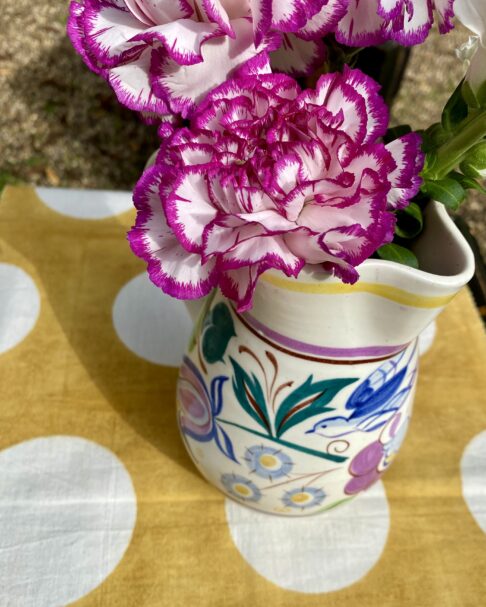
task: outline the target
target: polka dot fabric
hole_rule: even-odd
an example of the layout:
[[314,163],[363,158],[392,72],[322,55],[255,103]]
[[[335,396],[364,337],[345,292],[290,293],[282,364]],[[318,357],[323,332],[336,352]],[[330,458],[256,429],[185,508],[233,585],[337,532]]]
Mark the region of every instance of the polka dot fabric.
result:
[[[0,605],[47,607],[74,604],[80,607],[111,605],[133,607],[223,606],[322,607],[377,605],[393,607],[448,604],[481,605],[486,565],[485,481],[486,475],[486,343],[480,322],[467,291],[462,292],[422,339],[422,364],[415,409],[408,437],[393,467],[379,484],[355,500],[319,516],[292,520],[264,515],[225,499],[199,476],[186,453],[177,430],[174,399],[177,368],[192,327],[183,304],[167,298],[146,280],[143,264],[130,252],[124,235],[134,220],[127,193],[101,193],[7,187],[0,202],[0,555]],[[276,479],[287,463],[274,454],[256,451],[247,454]],[[252,486],[236,477],[227,484],[251,497]],[[320,499],[302,487],[288,502]]]

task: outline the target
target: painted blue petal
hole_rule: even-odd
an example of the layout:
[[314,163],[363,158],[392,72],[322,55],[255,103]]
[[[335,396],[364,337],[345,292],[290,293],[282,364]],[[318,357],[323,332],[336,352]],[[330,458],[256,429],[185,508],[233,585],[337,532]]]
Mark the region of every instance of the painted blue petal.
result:
[[236,458],[231,440],[228,435],[223,428],[216,424],[215,441],[220,451],[230,459],[239,464],[238,460]]
[[350,419],[365,416],[378,410],[384,407],[396,393],[407,371],[407,367],[404,367],[399,373],[386,382],[365,401],[355,403],[354,410]]
[[229,378],[225,376],[218,376],[212,379],[211,386],[211,397],[210,395],[211,408],[213,415],[216,416],[220,414],[223,406],[222,389],[224,384]]
[[204,380],[199,370],[190,358],[184,355],[183,361],[185,365],[189,368],[196,377],[202,388],[207,396],[209,401],[210,397]]
[[398,409],[398,407],[394,407],[392,408],[388,408],[380,413],[375,415],[371,415],[364,419],[358,424],[357,428],[363,431],[367,432],[371,432],[378,429],[387,423],[395,413]]

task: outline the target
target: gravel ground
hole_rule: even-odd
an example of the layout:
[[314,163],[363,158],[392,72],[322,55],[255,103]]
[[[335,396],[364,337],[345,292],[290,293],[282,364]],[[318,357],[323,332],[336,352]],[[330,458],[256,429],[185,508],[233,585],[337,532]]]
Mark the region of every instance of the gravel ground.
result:
[[[68,3],[38,0],[33,11],[31,0],[2,0],[0,51],[0,184],[18,181],[55,186],[124,189],[132,188],[147,158],[157,144],[154,129],[141,124],[135,114],[120,107],[107,84],[88,70],[74,52],[65,34],[65,27]],[[452,50],[467,38],[467,33],[462,28],[447,36],[432,35],[424,45],[415,48],[393,114],[396,123],[408,122],[417,129],[438,120],[442,106],[463,72]],[[486,200],[472,196],[460,211],[477,238],[486,259]]]

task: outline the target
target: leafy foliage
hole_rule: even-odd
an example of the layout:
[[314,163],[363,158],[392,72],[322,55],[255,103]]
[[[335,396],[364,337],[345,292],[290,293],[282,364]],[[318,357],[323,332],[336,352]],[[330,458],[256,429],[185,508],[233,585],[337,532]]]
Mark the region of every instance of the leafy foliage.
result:
[[412,267],[417,269],[419,264],[416,256],[412,251],[405,247],[395,243],[391,243],[381,247],[377,250],[377,254],[381,259],[398,263]]
[[292,427],[313,416],[334,410],[334,408],[328,406],[334,397],[346,386],[356,381],[356,378],[341,378],[314,382],[312,374],[307,380],[288,395],[283,401],[278,409],[275,420],[276,434],[278,438]]
[[[483,159],[483,147],[486,151],[486,83],[475,93],[465,79],[457,87],[445,105],[440,120],[421,133],[422,139],[422,150],[426,156],[424,168],[421,175],[423,179],[421,191],[408,207],[396,212],[395,236],[392,243],[383,246],[375,252],[377,257],[418,268],[417,258],[411,250],[414,241],[421,233],[424,227],[423,210],[430,200],[439,201],[450,211],[455,212],[467,197],[467,190],[476,190],[486,194],[486,189],[481,182],[486,169]],[[391,141],[412,129],[407,125],[401,125],[388,130],[385,141]]]
[[442,113],[441,124],[446,131],[452,132],[459,127],[463,120],[468,117],[469,109],[468,104],[464,98],[462,90],[463,82],[461,82],[457,87],[447,102]]
[[234,325],[230,310],[224,302],[220,302],[212,309],[206,317],[202,342],[202,351],[207,362],[211,364],[222,360],[228,344],[231,337],[236,336]]
[[421,207],[416,202],[412,202],[409,206],[401,210],[396,213],[397,221],[395,229],[396,236],[406,239],[412,239],[419,235],[423,228],[423,215]]
[[423,192],[430,196],[430,198],[442,203],[449,209],[454,211],[458,209],[460,205],[464,200],[466,196],[466,191],[460,182],[451,177],[447,177],[439,180],[425,180],[422,189]]
[[256,376],[252,373],[251,377],[243,369],[231,356],[230,361],[233,367],[234,374],[232,384],[235,395],[243,409],[261,426],[271,435],[272,431],[265,398],[261,385]]

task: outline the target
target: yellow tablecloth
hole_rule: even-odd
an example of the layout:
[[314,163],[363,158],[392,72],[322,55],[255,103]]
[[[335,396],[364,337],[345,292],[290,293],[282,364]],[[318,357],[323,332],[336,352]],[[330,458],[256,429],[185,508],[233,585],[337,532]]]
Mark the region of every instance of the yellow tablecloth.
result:
[[[422,359],[414,414],[406,441],[382,485],[339,509],[317,517],[292,521],[251,512],[230,503],[200,477],[187,456],[176,427],[174,393],[180,344],[189,328],[182,309],[149,286],[142,262],[131,253],[124,236],[134,217],[128,199],[94,205],[100,193],[36,192],[28,187],[6,187],[0,203],[0,606],[51,605],[165,607],[298,606],[479,606],[486,601],[486,343],[483,328],[467,290],[462,292],[439,319],[436,341]],[[154,322],[153,313],[160,296],[160,316]]]

